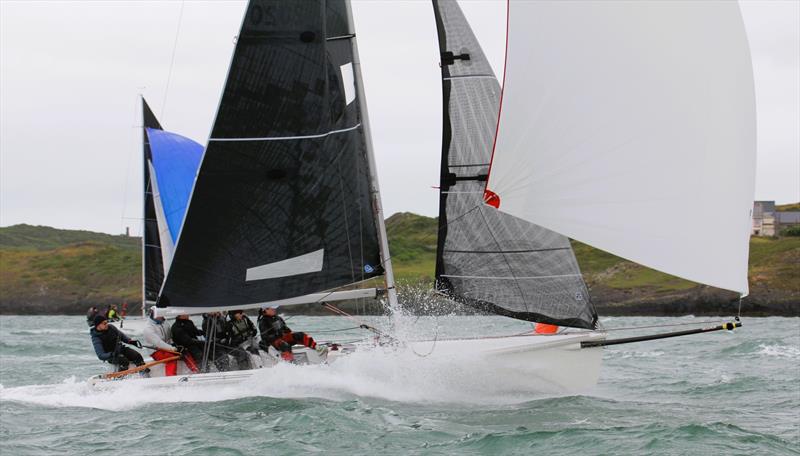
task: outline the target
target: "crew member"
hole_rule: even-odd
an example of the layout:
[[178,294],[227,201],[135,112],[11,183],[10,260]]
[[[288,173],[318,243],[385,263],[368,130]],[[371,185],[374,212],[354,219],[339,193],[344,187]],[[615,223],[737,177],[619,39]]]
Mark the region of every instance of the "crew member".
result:
[[258,321],[259,330],[261,334],[261,338],[260,347],[265,351],[271,346],[280,351],[282,358],[287,361],[292,361],[294,358],[292,352],[292,345],[297,344],[301,344],[312,349],[316,349],[321,355],[327,352],[327,347],[317,347],[316,343],[312,337],[303,332],[292,332],[283,319],[277,315],[274,307],[261,308],[261,314]]
[[97,306],[93,306],[88,309],[86,319],[87,317],[87,324],[89,327],[93,327],[95,325],[94,320],[95,318],[99,313]]
[[[155,350],[150,356],[156,360],[161,360],[175,356],[178,351],[172,344],[171,333],[171,326],[163,316],[155,317],[155,309],[153,308],[150,312],[143,334],[144,340],[147,345]],[[177,373],[177,360],[173,360],[165,363],[165,376],[175,376]]]
[[[103,361],[108,362],[116,366],[116,371],[122,371],[127,370],[129,366],[129,362],[133,362],[136,366],[140,366],[144,364],[142,356],[136,351],[122,344],[128,344],[141,348],[142,346],[140,342],[129,337],[112,325],[109,325],[106,317],[98,314],[94,319],[94,324],[90,332],[93,346],[98,358]],[[149,368],[144,371],[149,373]]]
[[220,311],[207,314],[203,314],[202,330],[206,338],[207,350],[209,358],[213,360],[215,365],[219,371],[228,371],[230,367],[228,358],[229,348],[225,345],[229,336],[228,324]]
[[203,359],[203,348],[205,343],[198,338],[204,333],[196,327],[194,323],[186,313],[178,315],[171,329],[172,342],[183,352],[183,359],[187,366],[191,371],[196,373],[200,371],[196,364]]
[[119,321],[120,319],[116,309],[116,305],[115,304],[110,306],[109,307],[106,314],[107,319],[113,321]]
[[258,355],[258,349],[255,343],[255,338],[257,334],[256,328],[252,321],[246,316],[242,310],[233,310],[229,316],[228,333],[229,335],[228,344],[231,348],[231,353],[237,361],[239,369],[252,369],[248,352]]

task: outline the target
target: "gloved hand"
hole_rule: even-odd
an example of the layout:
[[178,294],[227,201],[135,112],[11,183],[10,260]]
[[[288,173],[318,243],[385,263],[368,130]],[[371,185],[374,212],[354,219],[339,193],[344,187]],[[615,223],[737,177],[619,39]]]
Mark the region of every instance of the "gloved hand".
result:
[[131,342],[130,343],[138,348],[142,349],[142,343],[140,341],[136,340],[131,340]]

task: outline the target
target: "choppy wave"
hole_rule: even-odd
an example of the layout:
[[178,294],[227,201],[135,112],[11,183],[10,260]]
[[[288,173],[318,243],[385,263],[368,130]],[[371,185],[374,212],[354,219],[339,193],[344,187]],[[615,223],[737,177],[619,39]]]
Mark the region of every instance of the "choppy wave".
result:
[[762,349],[756,353],[759,354],[773,357],[795,359],[800,359],[800,347],[783,345],[772,345],[760,344],[758,347]]
[[34,335],[32,336],[41,335],[68,335],[81,334],[85,335],[88,334],[88,328],[74,329],[60,329],[42,328],[39,329],[11,330],[8,334],[18,336]]
[[[53,318],[44,326],[63,333],[11,335],[5,319],[0,351],[0,453],[17,455],[109,453],[132,447],[142,454],[250,454],[259,452],[294,453],[366,454],[377,451],[392,454],[530,454],[545,452],[549,455],[598,454],[798,454],[800,418],[800,372],[791,368],[800,357],[797,319],[750,319],[742,330],[607,348],[600,385],[591,395],[551,397],[509,390],[507,374],[468,357],[450,364],[405,352],[361,351],[326,366],[296,366],[285,364],[255,372],[252,378],[237,385],[152,388],[138,382],[119,382],[107,389],[91,388],[84,379],[106,367],[94,357],[81,317]],[[409,319],[401,329],[409,333],[478,334],[482,331],[515,332],[521,325],[505,325],[503,318],[474,320],[463,318]],[[295,316],[289,323],[294,328],[348,327],[340,321]],[[681,319],[613,317],[619,326],[643,326],[686,321]],[[30,317],[11,317],[15,331],[38,330],[43,322]],[[114,439],[89,439],[85,436],[116,435]],[[180,437],[167,433],[163,429],[180,430]]]

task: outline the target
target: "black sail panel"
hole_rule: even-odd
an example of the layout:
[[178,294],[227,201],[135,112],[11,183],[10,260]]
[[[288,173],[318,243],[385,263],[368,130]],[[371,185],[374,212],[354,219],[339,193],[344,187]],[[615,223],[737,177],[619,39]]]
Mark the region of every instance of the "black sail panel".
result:
[[150,170],[148,164],[152,159],[152,154],[147,133],[147,128],[158,129],[163,129],[143,97],[142,99],[143,127],[143,164],[144,214],[143,243],[143,264],[144,302],[156,302],[160,290],[164,280],[164,267],[161,252],[161,245],[151,182]]
[[159,306],[206,308],[256,304],[301,296],[357,282],[381,274],[375,223],[371,207],[365,143],[352,75],[352,49],[346,33],[348,24],[343,2],[308,1],[296,2],[258,0],[248,5],[213,129],[201,166],[170,269],[159,299]]
[[440,47],[444,109],[440,196],[439,232],[436,269],[436,289],[457,301],[498,314],[525,320],[582,328],[594,328],[597,317],[568,238],[554,232],[498,211],[482,202],[499,108],[500,86],[468,23],[455,0],[433,0]]

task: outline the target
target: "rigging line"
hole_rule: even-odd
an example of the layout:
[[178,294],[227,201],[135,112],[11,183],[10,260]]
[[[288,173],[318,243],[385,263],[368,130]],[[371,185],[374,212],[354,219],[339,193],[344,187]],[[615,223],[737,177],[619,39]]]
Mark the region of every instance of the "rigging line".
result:
[[315,334],[319,334],[330,333],[347,331],[357,329],[364,329],[360,327],[362,326],[354,326],[356,327],[351,327],[338,329],[328,330],[315,330],[314,332]]
[[[472,208],[461,215],[451,220],[446,221],[440,225],[435,233],[426,235],[419,239],[418,243],[422,244],[424,242],[430,239],[434,235],[438,237],[439,233],[443,231],[446,228],[452,223],[457,221],[465,217],[480,207],[485,203],[482,202]],[[390,256],[382,260],[380,264],[383,268],[383,264],[392,259],[392,254]]]
[[355,322],[359,324],[359,328],[366,329],[375,333],[381,336],[385,336],[390,338],[396,340],[395,338],[387,335],[376,328],[361,321],[344,311],[340,309],[329,303],[324,303],[323,307],[330,311],[350,319]]
[[440,327],[438,321],[438,316],[435,316],[436,322],[436,328],[434,336],[433,343],[429,352],[425,354],[420,354],[416,352],[411,344],[408,345],[413,354],[421,358],[427,357],[433,353],[437,345],[439,332]]
[[[343,212],[345,224],[345,231],[347,242],[347,249],[350,262],[351,280],[356,281],[355,275],[353,271],[355,265],[354,262],[352,248],[352,243],[350,237],[350,226],[347,214],[347,202],[345,198],[345,192],[341,168],[341,163],[338,159],[336,162],[340,186],[340,191],[343,209]],[[361,262],[362,267],[359,269],[363,269],[363,262]]]
[[[126,217],[125,213],[127,209],[127,198],[130,176],[130,169],[132,158],[133,152],[129,152],[126,166],[125,181],[123,189],[123,199],[121,219],[121,228],[124,233],[124,225]],[[134,103],[134,117],[136,118],[138,114],[137,103]],[[135,143],[135,140],[130,143]],[[136,122],[135,118],[133,122]]]
[[170,64],[169,69],[168,76],[163,98],[161,110],[161,120],[163,121],[165,118],[164,114],[166,106],[168,93],[170,85],[174,64],[176,52],[182,21],[183,11],[184,13],[185,0],[182,0],[174,42]]
[[737,317],[736,315],[736,319],[738,322],[741,316],[741,310],[743,297],[742,297],[740,293],[739,299]]

